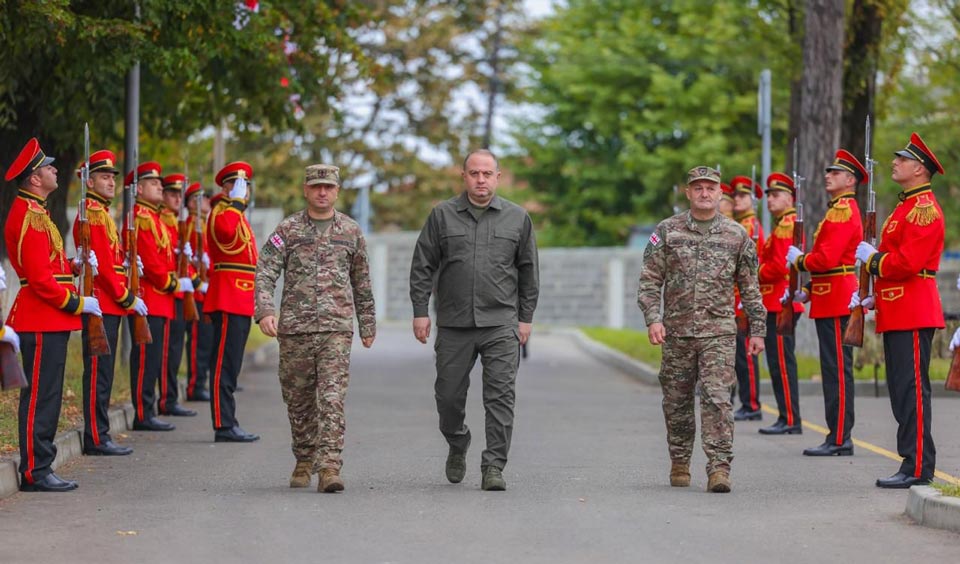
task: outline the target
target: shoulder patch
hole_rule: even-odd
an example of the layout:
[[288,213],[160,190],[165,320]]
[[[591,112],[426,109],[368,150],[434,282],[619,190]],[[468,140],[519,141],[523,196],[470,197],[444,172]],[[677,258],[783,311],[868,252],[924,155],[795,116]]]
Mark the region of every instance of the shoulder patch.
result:
[[284,247],[284,241],[278,233],[274,232],[269,239],[269,242],[277,249],[282,251]]
[[658,247],[662,245],[662,240],[658,233],[655,230],[651,235],[649,240],[649,244],[653,245],[654,247]]

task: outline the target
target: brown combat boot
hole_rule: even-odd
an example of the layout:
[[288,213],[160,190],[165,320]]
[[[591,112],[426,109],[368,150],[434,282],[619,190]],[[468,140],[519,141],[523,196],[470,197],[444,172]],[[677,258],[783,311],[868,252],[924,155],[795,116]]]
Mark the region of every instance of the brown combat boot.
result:
[[292,473],[290,480],[290,488],[302,488],[309,487],[311,481],[312,467],[312,463],[305,461],[297,461],[296,465]]
[[672,463],[670,475],[670,485],[673,487],[688,487],[690,484],[690,479],[689,462],[673,461]]
[[318,492],[331,493],[344,490],[344,483],[337,470],[333,469],[322,469],[320,475],[320,480],[318,486]]
[[718,470],[709,474],[707,490],[714,493],[729,493],[731,490],[731,483],[728,472]]

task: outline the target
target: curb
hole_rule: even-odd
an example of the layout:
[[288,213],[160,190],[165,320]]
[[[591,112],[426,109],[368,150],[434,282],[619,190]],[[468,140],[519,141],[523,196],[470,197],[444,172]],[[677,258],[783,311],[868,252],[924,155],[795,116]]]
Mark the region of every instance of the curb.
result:
[[[54,440],[58,453],[51,467],[55,470],[66,463],[82,455],[82,437],[83,429],[80,427],[60,433]],[[19,455],[14,455],[12,459],[0,460],[0,500],[19,492],[19,476],[18,467],[20,460]],[[108,410],[110,432],[115,435],[132,429],[135,416],[132,404],[128,403]],[[244,356],[244,365],[249,367],[262,368],[269,364],[270,360],[277,356],[279,348],[276,340],[272,340],[255,350],[246,352]],[[182,380],[178,380],[179,397],[186,397],[186,383]]]
[[906,506],[905,513],[919,525],[927,527],[942,529],[960,533],[960,498],[945,496],[937,489],[927,486],[914,486],[910,488]]
[[[636,360],[589,337],[579,329],[553,329],[551,333],[570,336],[576,341],[580,348],[599,361],[616,368],[645,384],[659,386],[658,368]],[[885,380],[879,381],[875,388],[874,381],[858,380],[854,382],[854,395],[864,397],[889,397]],[[822,396],[822,385],[820,381],[802,380],[797,383],[800,396]],[[960,394],[947,390],[938,382],[931,385],[932,397],[960,399]],[[760,379],[760,390],[772,395],[770,379]]]

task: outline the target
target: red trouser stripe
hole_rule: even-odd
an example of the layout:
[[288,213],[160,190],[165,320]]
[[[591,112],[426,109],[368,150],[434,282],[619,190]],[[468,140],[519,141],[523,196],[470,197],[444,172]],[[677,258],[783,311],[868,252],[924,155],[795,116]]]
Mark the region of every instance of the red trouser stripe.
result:
[[837,427],[835,430],[835,443],[841,446],[843,442],[845,423],[845,397],[846,393],[845,386],[845,370],[843,348],[841,333],[840,318],[835,318],[835,325],[834,329],[835,339],[835,345],[837,357],[837,369],[839,397],[839,401],[837,421]]
[[137,407],[137,418],[140,422],[144,420],[143,389],[144,372],[146,361],[146,345],[142,343],[139,347],[139,361],[137,381],[136,397]]
[[189,360],[191,369],[189,377],[188,388],[188,396],[194,396],[197,377],[197,342],[199,321],[191,322],[191,344],[189,352]]
[[794,415],[792,411],[792,403],[791,399],[789,381],[785,359],[783,337],[779,334],[777,338],[778,358],[783,392],[787,416],[787,425],[794,426]]
[[168,365],[169,345],[169,335],[171,320],[167,319],[164,324],[164,330],[160,380],[160,395],[159,404],[161,412],[166,410],[168,385],[167,378]]
[[40,370],[42,359],[42,354],[43,334],[38,332],[36,335],[36,343],[33,367],[31,378],[30,398],[27,419],[26,439],[27,443],[27,469],[24,476],[28,483],[33,484],[34,480],[32,473],[35,466],[34,439],[35,414],[39,384]]
[[214,382],[212,387],[215,428],[221,428],[220,392],[220,385],[223,359],[227,337],[228,313],[221,312],[222,319],[221,336],[218,348],[217,359]]
[[916,408],[917,448],[916,449],[914,477],[921,478],[922,466],[924,429],[923,424],[924,420],[923,407],[923,396],[920,363],[919,331],[913,330],[913,351],[914,365]]
[[99,446],[100,440],[96,415],[97,395],[97,383],[98,361],[98,356],[93,355],[91,359],[90,392],[89,413],[89,418],[91,429],[93,444]]
[[755,368],[752,355],[750,354],[749,341],[749,337],[745,337],[746,360],[749,379],[749,388],[750,406],[752,411],[757,411],[759,408]]

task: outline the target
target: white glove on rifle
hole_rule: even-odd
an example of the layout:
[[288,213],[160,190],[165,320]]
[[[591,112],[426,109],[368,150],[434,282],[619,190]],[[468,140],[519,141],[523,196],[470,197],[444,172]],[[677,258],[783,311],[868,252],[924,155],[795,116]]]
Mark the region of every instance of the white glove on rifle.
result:
[[227,196],[231,199],[245,199],[247,194],[247,182],[245,178],[238,178],[229,192]]
[[795,301],[802,303],[807,303],[809,300],[809,296],[807,292],[803,289],[799,289],[795,292],[794,297]]
[[194,289],[192,281],[189,277],[183,277],[178,279],[178,286],[177,291],[182,292],[194,292]]
[[81,313],[86,314],[91,314],[102,318],[102,311],[99,304],[98,298],[92,297],[82,297]]
[[[87,252],[87,259],[91,267],[92,272],[94,277],[98,275],[98,262],[97,257],[94,251],[91,250]],[[82,259],[84,251],[82,247],[78,247],[78,255],[73,260],[73,268],[79,275],[80,268],[82,267],[83,259]]]
[[188,260],[193,261],[194,257],[193,251],[192,247],[189,242],[185,242],[184,247],[184,254],[187,256]]
[[[201,258],[204,268],[209,269],[210,267],[210,260],[209,255],[205,252],[204,251]],[[960,278],[958,278],[958,286],[960,286]]]
[[849,304],[848,309],[852,310],[859,306],[861,306],[868,310],[874,308],[875,304],[875,300],[873,296],[868,296],[861,302],[858,291],[854,291]]
[[148,315],[148,309],[143,299],[137,297],[134,302],[131,308],[136,314],[144,317]]
[[209,286],[210,285],[206,282],[201,282],[201,283],[198,289],[200,293],[205,294],[207,293]]
[[2,268],[0,268],[0,291],[4,291],[7,289],[6,280],[5,270]]
[[869,243],[865,241],[861,241],[858,245],[855,252],[856,260],[865,265],[870,256],[877,252],[877,249]]
[[960,327],[955,332],[949,344],[949,349],[952,353],[960,344]]
[[786,256],[786,260],[788,268],[794,264],[799,257],[803,255],[803,253],[798,247],[791,245],[788,249]]
[[[143,276],[143,266],[141,258],[137,254],[136,259],[139,276]],[[122,265],[125,270],[129,270],[129,261],[125,258]]]
[[20,340],[19,336],[13,328],[8,325],[3,325],[3,332],[1,337],[0,335],[0,342],[6,342],[11,344],[14,348],[16,352],[20,352]]

